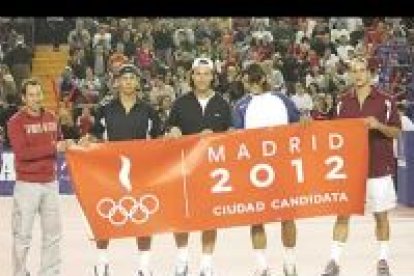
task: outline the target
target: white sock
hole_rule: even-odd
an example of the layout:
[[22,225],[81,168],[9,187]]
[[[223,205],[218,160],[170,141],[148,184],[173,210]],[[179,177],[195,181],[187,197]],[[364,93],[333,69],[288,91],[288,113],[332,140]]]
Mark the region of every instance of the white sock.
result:
[[178,248],[177,259],[176,264],[176,268],[178,273],[183,273],[188,263],[188,247],[180,247],[182,248]]
[[98,249],[98,264],[100,265],[104,265],[109,263],[108,252],[108,250],[106,249]]
[[145,251],[141,251],[139,255],[139,267],[143,269],[148,269],[150,259],[151,255],[150,249]]
[[379,260],[383,259],[384,260],[388,260],[389,252],[389,241],[379,241]]
[[296,265],[296,259],[295,248],[293,247],[285,247],[284,254],[284,265],[288,273],[294,273],[295,263]]
[[212,268],[212,254],[207,254],[203,253],[202,256],[200,264],[200,270],[211,270]]
[[259,270],[263,270],[268,268],[268,266],[265,254],[265,249],[254,249],[254,254],[256,258]]
[[342,252],[343,248],[345,245],[345,243],[337,241],[333,241],[331,247],[331,259],[332,259],[337,263],[339,263],[340,256]]

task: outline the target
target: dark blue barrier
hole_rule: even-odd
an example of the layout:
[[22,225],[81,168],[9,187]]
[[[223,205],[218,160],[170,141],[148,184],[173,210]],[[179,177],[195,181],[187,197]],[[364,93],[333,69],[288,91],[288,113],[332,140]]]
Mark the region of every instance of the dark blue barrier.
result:
[[414,207],[414,187],[413,183],[414,177],[414,166],[412,165],[409,167],[398,167],[397,176],[398,189],[397,190],[398,202],[401,204],[408,206]]
[[[2,152],[2,165],[0,177],[0,196],[9,196],[13,194],[13,190],[15,182],[14,162],[14,158],[13,154],[9,151]],[[57,176],[59,183],[59,192],[62,194],[72,194],[73,192],[69,174],[68,173],[67,167],[64,155],[59,155],[57,165]]]
[[414,131],[407,131],[403,132],[399,141],[398,154],[397,184],[397,189],[398,203],[409,206],[414,206]]

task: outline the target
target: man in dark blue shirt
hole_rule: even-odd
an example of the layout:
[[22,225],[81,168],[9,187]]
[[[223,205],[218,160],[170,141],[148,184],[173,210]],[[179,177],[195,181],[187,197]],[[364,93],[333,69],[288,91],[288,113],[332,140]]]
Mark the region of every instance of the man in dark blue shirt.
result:
[[[120,68],[118,77],[119,91],[119,95],[108,103],[98,108],[94,125],[92,128],[91,133],[82,138],[79,143],[86,146],[91,142],[102,140],[114,141],[155,138],[160,135],[160,120],[154,109],[149,105],[138,98],[137,93],[140,84],[140,80],[138,70],[132,65],[125,65]],[[140,253],[139,268],[135,276],[151,276],[153,275],[149,268],[149,264],[151,244],[151,237],[137,237],[137,243]],[[99,252],[98,257],[98,263],[95,267],[95,276],[109,276],[109,263],[107,253],[107,249],[109,244],[109,240],[98,240],[96,244]]]
[[[192,65],[192,73],[191,84],[193,91],[176,99],[171,110],[168,122],[169,131],[168,135],[173,138],[178,138],[184,135],[199,133],[205,134],[226,131],[230,128],[232,123],[230,106],[221,96],[211,88],[214,77],[214,66],[212,60],[207,58],[196,58]],[[212,266],[212,256],[215,245],[217,233],[215,229],[202,231],[202,258],[200,268],[200,276],[213,276],[214,272]],[[175,237],[178,250],[178,255],[175,273],[176,276],[188,276],[188,233],[176,233]]]

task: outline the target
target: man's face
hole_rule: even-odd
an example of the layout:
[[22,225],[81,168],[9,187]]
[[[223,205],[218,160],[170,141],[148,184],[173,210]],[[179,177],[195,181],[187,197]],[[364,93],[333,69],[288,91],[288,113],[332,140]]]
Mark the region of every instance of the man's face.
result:
[[26,94],[22,96],[23,102],[24,102],[30,111],[34,112],[40,112],[42,106],[43,94],[40,85],[36,84],[35,85],[31,85],[29,84],[26,89]]
[[87,67],[86,70],[86,77],[92,79],[93,79],[94,76],[93,71],[91,67]]
[[125,19],[121,19],[119,22],[119,27],[122,28],[126,28],[128,24],[127,20]]
[[192,79],[193,79],[195,90],[202,91],[204,91],[210,89],[213,78],[213,73],[211,69],[207,66],[200,66],[193,69]]
[[356,87],[360,87],[364,86],[368,84],[370,80],[370,73],[367,67],[367,63],[363,61],[360,61],[356,60],[358,61],[353,61],[351,64],[351,70],[350,70],[352,78]]
[[233,77],[235,77],[237,73],[236,68],[234,66],[230,66],[227,68],[227,72],[228,76]]
[[172,101],[171,97],[167,96],[163,99],[162,103],[162,107],[165,111],[166,110],[170,109],[172,105]]
[[125,95],[125,96],[129,96],[136,93],[136,91],[139,85],[139,81],[137,76],[135,74],[131,73],[126,73],[122,75],[121,75],[118,80],[119,93]]

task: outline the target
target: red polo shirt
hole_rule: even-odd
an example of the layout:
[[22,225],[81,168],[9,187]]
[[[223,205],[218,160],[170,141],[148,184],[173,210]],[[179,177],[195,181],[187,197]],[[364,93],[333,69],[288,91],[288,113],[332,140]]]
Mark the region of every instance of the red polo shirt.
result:
[[[370,94],[366,99],[361,107],[355,93],[355,90],[352,90],[342,96],[339,101],[337,107],[337,118],[365,118],[369,116],[373,116],[380,122],[386,125],[400,128],[401,126],[400,118],[394,101],[390,96],[379,91],[373,87]],[[370,154],[369,159],[369,177],[372,178],[393,174],[395,173],[394,169],[393,144],[393,139],[387,137],[378,130],[369,130],[369,150]]]

